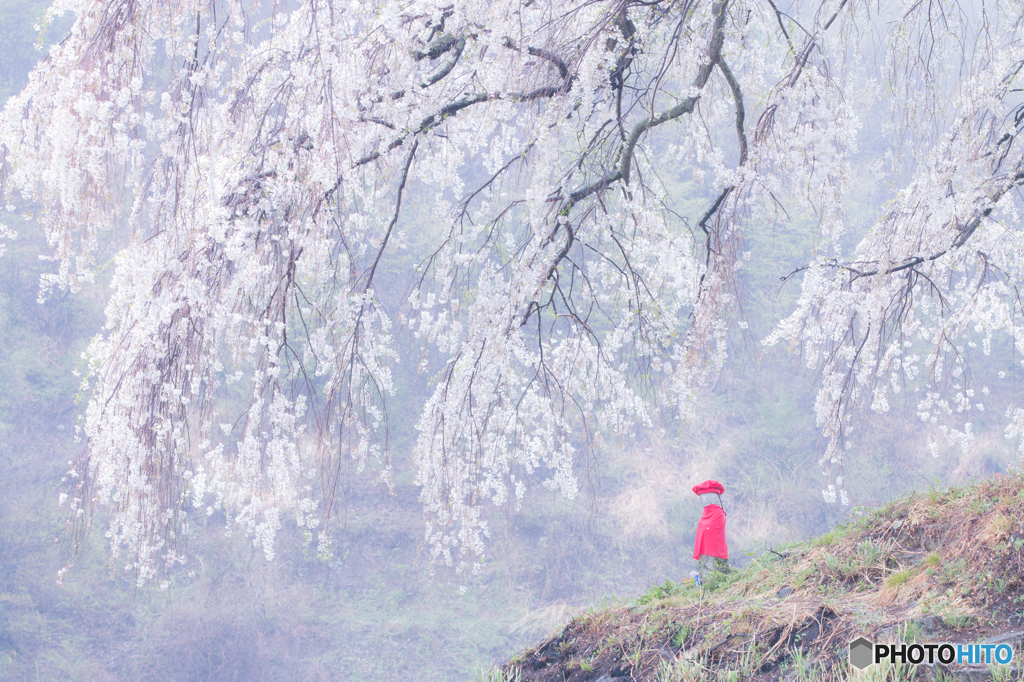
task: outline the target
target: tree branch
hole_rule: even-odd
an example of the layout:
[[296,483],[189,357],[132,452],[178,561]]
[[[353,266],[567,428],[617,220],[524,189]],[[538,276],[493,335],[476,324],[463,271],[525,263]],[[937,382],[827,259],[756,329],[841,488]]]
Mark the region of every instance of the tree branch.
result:
[[[700,95],[694,95],[686,98],[676,106],[663,112],[656,117],[645,119],[634,126],[624,146],[620,166],[621,179],[628,185],[634,149],[641,135],[650,129],[681,116],[692,112]],[[711,71],[720,59],[721,50],[724,39],[724,25],[728,0],[715,4],[715,22],[708,52],[708,62],[701,66],[693,83],[694,88],[702,90],[710,77]]]
[[407,159],[401,175],[397,191],[395,210],[391,220],[386,230],[385,235],[374,261],[366,276],[366,283],[363,289],[364,292],[368,291],[372,283],[373,277],[393,230],[397,222],[399,215],[403,192],[406,185],[410,168],[417,149],[419,140],[415,139]]
[[[531,46],[527,46],[527,53],[532,56],[537,56],[547,61],[556,67],[563,79],[569,78],[569,68],[562,58],[548,50]],[[510,37],[506,37],[504,45],[508,48],[519,51],[521,50]]]
[[735,77],[727,65],[724,59],[720,57],[718,61],[718,65],[730,86],[734,98],[736,110],[736,117],[735,122],[740,148],[740,158],[739,165],[743,165],[746,161],[748,148],[747,141],[744,131],[744,121],[745,113],[741,89]]

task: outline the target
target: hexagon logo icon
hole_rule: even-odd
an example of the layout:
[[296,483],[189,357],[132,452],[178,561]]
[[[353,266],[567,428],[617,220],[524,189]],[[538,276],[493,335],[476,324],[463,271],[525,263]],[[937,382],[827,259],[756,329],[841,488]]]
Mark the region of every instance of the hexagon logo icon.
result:
[[852,665],[859,670],[862,670],[873,663],[873,651],[874,647],[872,642],[863,637],[860,637],[849,643],[849,660]]

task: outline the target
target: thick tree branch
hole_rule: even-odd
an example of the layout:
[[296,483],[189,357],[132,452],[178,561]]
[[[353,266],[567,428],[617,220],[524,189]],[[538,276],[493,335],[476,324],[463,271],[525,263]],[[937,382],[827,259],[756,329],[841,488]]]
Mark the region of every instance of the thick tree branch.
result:
[[744,122],[745,112],[741,90],[737,80],[727,65],[724,59],[720,57],[718,61],[718,65],[726,79],[732,91],[734,99],[736,112],[735,123],[740,149],[740,158],[739,165],[743,165],[746,162],[748,149],[747,140],[744,130]]
[[[620,163],[620,174],[624,183],[629,183],[632,160],[634,149],[642,134],[661,124],[692,112],[700,95],[695,95],[686,98],[677,105],[654,117],[643,120],[634,126],[624,146]],[[707,54],[708,61],[701,65],[691,87],[702,90],[706,84],[714,67],[719,61],[724,40],[724,26],[726,15],[727,1],[714,4],[715,21]]]
[[[531,46],[527,46],[527,53],[532,56],[537,56],[554,65],[563,79],[569,78],[569,68],[563,59],[556,54],[546,49]],[[506,37],[504,45],[509,48],[517,51],[520,49],[511,38]]]
[[413,51],[412,56],[416,61],[420,61],[424,59],[436,59],[450,50],[460,42],[464,43],[464,38],[458,39],[450,34],[445,34],[432,42],[426,51]]
[[466,44],[466,37],[462,36],[455,45],[455,53],[450,61],[439,71],[430,77],[420,86],[425,88],[438,82],[450,74],[458,62],[462,55]]

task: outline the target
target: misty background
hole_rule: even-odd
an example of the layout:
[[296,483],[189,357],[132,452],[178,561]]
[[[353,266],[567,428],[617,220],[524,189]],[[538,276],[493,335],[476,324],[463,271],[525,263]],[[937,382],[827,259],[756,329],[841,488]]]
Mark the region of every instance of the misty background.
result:
[[[79,392],[81,353],[102,324],[109,260],[119,247],[117,230],[104,246],[96,283],[74,296],[58,290],[39,304],[39,276],[48,269],[46,239],[22,206],[0,211],[0,221],[19,233],[0,260],[0,679],[25,680],[463,680],[509,657],[586,607],[632,598],[654,583],[685,578],[697,563],[690,557],[701,507],[690,487],[710,477],[724,482],[731,561],[738,566],[771,547],[822,533],[852,514],[910,490],[941,487],[1003,472],[1017,461],[1016,443],[1004,438],[1000,413],[972,414],[976,438],[965,453],[946,445],[938,427],[917,418],[914,398],[859,423],[844,471],[851,506],[825,505],[821,492],[826,482],[817,464],[824,445],[814,422],[815,374],[798,354],[760,344],[775,322],[789,312],[799,290],[798,278],[783,286],[779,279],[793,271],[813,246],[814,217],[796,215],[765,228],[746,245],[759,253],[738,283],[756,301],[729,339],[730,357],[716,384],[700,398],[698,417],[684,423],[668,419],[630,439],[600,441],[596,456],[578,462],[581,494],[572,502],[534,485],[518,513],[507,507],[488,507],[491,534],[482,572],[469,577],[430,567],[411,456],[418,406],[431,387],[412,361],[394,367],[398,390],[390,402],[394,492],[375,484],[373,474],[348,472],[332,530],[336,555],[323,558],[288,525],[278,536],[278,556],[270,563],[242,533],[230,533],[222,513],[195,521],[188,565],[172,574],[170,589],[136,588],[135,576],[109,557],[101,514],[62,586],[55,581],[65,560],[58,497],[68,464],[83,452],[73,435],[86,398]],[[21,89],[44,48],[65,36],[71,16],[39,28],[46,0],[0,0],[0,105]],[[873,125],[865,117],[849,214],[851,245],[868,228],[893,190],[870,173]],[[973,363],[975,385],[989,387],[993,403],[1019,391],[1012,350],[1008,345]],[[389,253],[392,275],[378,286],[399,302],[407,285],[400,274],[418,259],[415,236],[406,252]],[[689,182],[669,183],[679,212],[692,220],[706,209],[705,191]],[[416,202],[411,200],[405,226],[416,222]]]

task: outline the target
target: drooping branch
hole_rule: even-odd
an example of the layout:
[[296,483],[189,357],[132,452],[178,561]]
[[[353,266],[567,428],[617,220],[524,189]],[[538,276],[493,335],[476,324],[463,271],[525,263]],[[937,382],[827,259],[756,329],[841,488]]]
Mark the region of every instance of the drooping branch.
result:
[[[692,112],[699,96],[695,95],[686,98],[679,104],[654,117],[647,118],[634,125],[628,138],[620,151],[619,169],[584,187],[571,193],[568,199],[558,212],[554,226],[544,242],[545,247],[557,234],[563,225],[569,230],[569,220],[572,210],[579,202],[595,193],[603,191],[612,184],[621,180],[628,185],[633,152],[641,136],[648,131],[662,124]],[[707,84],[712,70],[720,61],[724,35],[724,29],[728,0],[714,4],[712,12],[715,18],[706,55],[708,61],[701,66],[693,82],[693,87],[700,91]],[[553,257],[541,279],[536,293],[526,305],[519,317],[519,327],[524,326],[534,310],[539,310],[538,297],[540,292],[557,271],[558,266],[568,253],[575,238],[570,230],[565,244]],[[742,97],[737,104],[740,129],[742,135]],[[729,192],[725,192],[715,204],[715,211]]]
[[779,27],[783,34],[789,47],[791,52],[795,52],[793,43],[782,21],[782,14],[773,0],[767,0],[775,14]]
[[823,26],[823,30],[828,30],[833,23],[838,17],[840,13],[845,6],[849,0],[841,0],[839,6],[832,15],[826,22]]
[[722,190],[709,208],[702,216],[698,222],[698,225],[706,235],[706,264],[709,263],[710,256],[714,251],[711,245],[712,232],[708,224],[711,219],[719,210],[724,202],[734,189],[734,186],[730,185]]
[[403,195],[409,175],[410,170],[420,140],[415,139],[407,157],[397,188],[394,213],[386,229],[382,241],[372,265],[368,271],[365,278],[364,292],[369,291],[372,285],[373,277],[399,217]]
[[[692,112],[700,95],[693,95],[685,98],[680,103],[656,116],[645,119],[634,125],[622,151],[620,166],[621,178],[625,184],[629,184],[632,159],[635,147],[641,136],[652,128]],[[725,23],[728,0],[715,3],[712,9],[715,19],[706,56],[707,61],[701,65],[692,85],[692,89],[702,90],[706,84],[713,69],[719,61],[724,38],[723,28]]]
[[390,142],[384,151],[374,151],[359,159],[352,166],[359,167],[382,157],[385,153],[403,145],[406,139],[411,135],[415,136],[425,133],[442,122],[445,118],[453,116],[459,112],[475,105],[491,101],[506,100],[519,103],[531,102],[540,99],[550,98],[568,91],[572,84],[570,78],[566,78],[565,82],[558,86],[543,86],[527,92],[491,93],[484,92],[469,96],[450,103],[440,108],[436,113],[426,116],[415,130],[397,137]]
[[738,140],[740,147],[740,156],[739,165],[743,165],[746,162],[748,149],[747,140],[744,129],[744,122],[745,112],[741,90],[738,82],[734,75],[729,68],[724,59],[720,57],[717,63],[731,88],[734,99],[736,113],[735,120],[735,124]]
[[[908,256],[902,263],[885,268],[866,269],[855,267],[855,263],[832,260],[824,261],[822,265],[850,272],[855,279],[889,275],[904,271],[925,263],[935,261],[950,252],[962,248],[975,233],[985,219],[991,215],[1000,199],[1009,191],[1024,184],[1024,170],[1016,173],[1006,182],[989,195],[986,207],[976,211],[970,220],[964,223],[956,223],[956,235],[948,248],[922,255]],[[782,278],[784,282],[798,272],[806,270],[808,266],[804,266]],[[894,216],[889,220],[895,220],[899,216]]]

